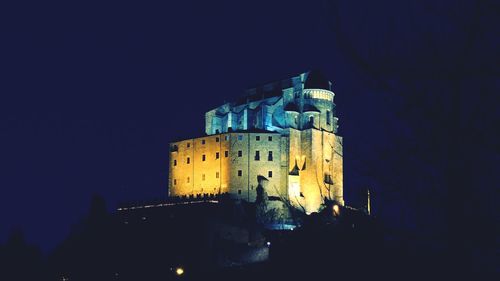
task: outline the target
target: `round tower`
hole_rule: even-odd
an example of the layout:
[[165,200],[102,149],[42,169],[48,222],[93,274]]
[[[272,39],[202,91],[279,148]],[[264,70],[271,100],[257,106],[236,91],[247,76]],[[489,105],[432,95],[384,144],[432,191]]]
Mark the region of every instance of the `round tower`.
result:
[[302,95],[300,95],[301,113],[301,125],[302,129],[313,128],[335,133],[337,126],[337,119],[335,115],[334,93],[331,90],[331,82],[326,79],[319,71],[311,71],[304,74]]

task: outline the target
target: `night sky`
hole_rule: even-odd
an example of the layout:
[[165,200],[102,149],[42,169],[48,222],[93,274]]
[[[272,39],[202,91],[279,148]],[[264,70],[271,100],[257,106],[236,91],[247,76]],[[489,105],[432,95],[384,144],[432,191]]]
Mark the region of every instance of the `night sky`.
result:
[[400,232],[429,238],[434,241],[446,241],[463,219],[487,233],[494,233],[493,221],[498,222],[494,198],[498,195],[498,171],[500,156],[497,130],[500,126],[498,109],[500,50],[498,23],[500,8],[496,1],[419,1],[409,5],[406,1],[259,1],[166,1],[133,3],[126,1],[17,1],[13,4],[0,3],[0,243],[4,243],[12,229],[21,229],[29,240],[49,252],[87,212],[93,193],[106,198],[110,212],[120,202],[166,198],[168,169],[168,142],[204,135],[204,113],[220,104],[242,97],[244,89],[314,69],[322,70],[333,83],[340,124],[339,134],[344,137],[345,203],[355,207],[363,206],[367,187],[371,190],[373,211],[385,225]]

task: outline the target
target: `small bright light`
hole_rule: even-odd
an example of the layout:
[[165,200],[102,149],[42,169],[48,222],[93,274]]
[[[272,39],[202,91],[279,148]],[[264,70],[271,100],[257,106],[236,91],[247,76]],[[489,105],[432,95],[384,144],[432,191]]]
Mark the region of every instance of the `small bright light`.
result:
[[267,246],[270,246],[271,244],[271,242],[267,242]]
[[176,267],[175,273],[179,276],[184,274],[184,269],[180,267],[178,267],[177,269]]
[[338,205],[334,204],[336,205],[333,205],[333,209],[334,215],[338,215],[340,210]]

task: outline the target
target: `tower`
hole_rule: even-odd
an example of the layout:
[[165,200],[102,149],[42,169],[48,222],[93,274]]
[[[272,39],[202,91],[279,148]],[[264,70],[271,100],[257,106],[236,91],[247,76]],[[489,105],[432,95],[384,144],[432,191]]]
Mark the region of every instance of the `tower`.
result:
[[[284,109],[287,115],[287,120],[290,125],[285,132],[289,138],[289,171],[295,170],[294,174],[289,173],[289,182],[293,182],[293,186],[289,186],[290,201],[299,207],[305,209],[307,213],[316,212],[326,200],[335,201],[339,204],[344,205],[342,184],[343,180],[342,159],[342,138],[336,134],[338,127],[338,119],[335,112],[334,94],[331,88],[332,83],[325,78],[321,72],[311,71],[299,75],[299,82],[294,89],[293,98],[285,99]],[[295,167],[298,163],[298,173]]]

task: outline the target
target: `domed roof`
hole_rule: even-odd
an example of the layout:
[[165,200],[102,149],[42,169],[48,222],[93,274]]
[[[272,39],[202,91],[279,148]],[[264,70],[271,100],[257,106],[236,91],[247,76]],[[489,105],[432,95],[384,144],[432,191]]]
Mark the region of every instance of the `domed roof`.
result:
[[331,90],[331,85],[330,81],[328,81],[320,71],[316,70],[313,70],[306,73],[306,76],[304,85],[304,89],[318,89]]

